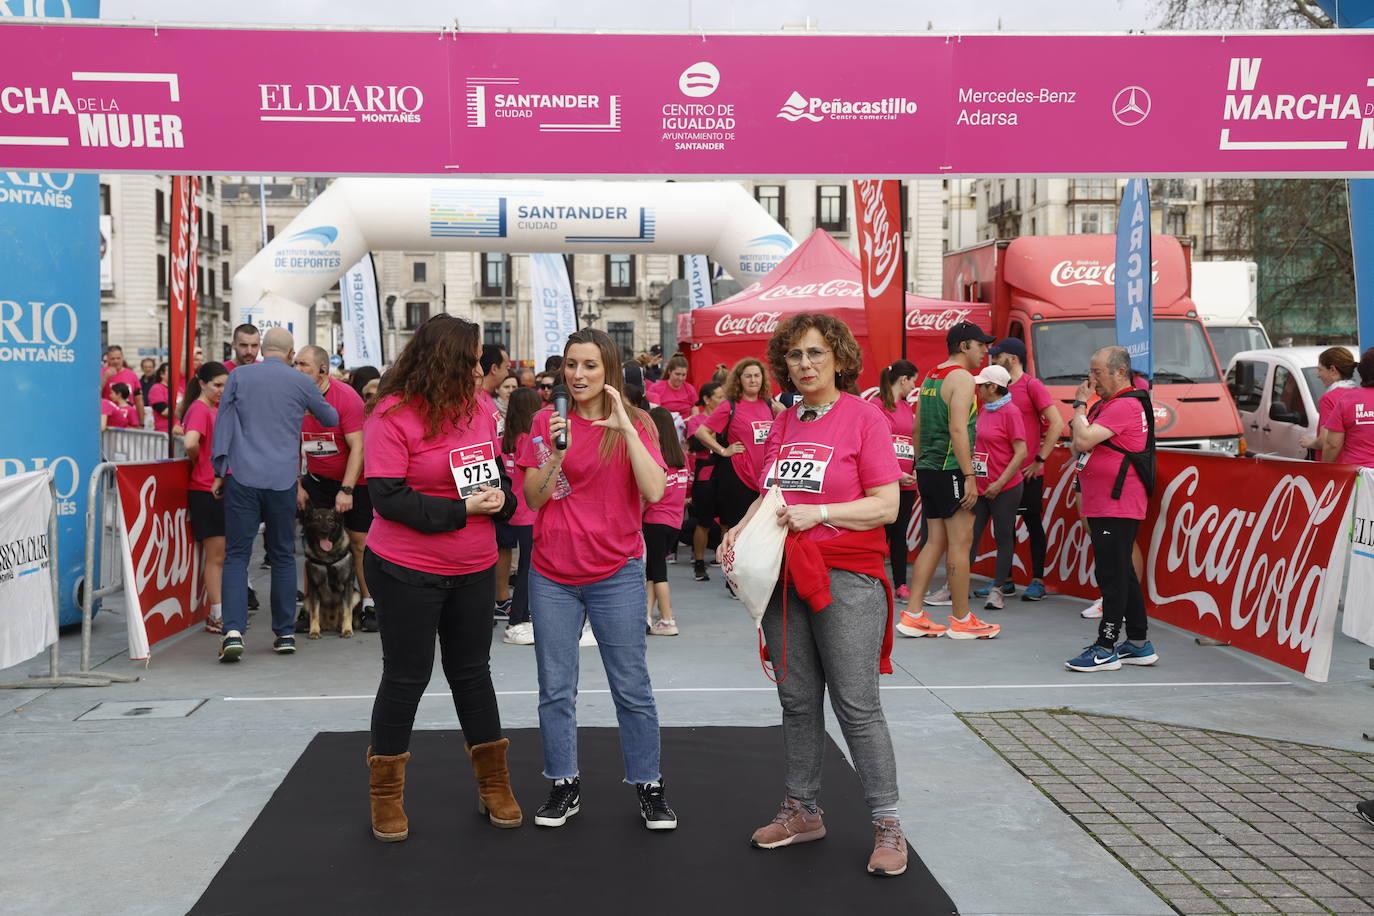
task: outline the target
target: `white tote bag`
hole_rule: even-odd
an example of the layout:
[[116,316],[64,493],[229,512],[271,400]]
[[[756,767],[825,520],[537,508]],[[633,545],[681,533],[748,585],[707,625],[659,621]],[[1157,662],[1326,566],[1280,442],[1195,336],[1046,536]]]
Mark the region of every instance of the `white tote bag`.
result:
[[725,574],[736,595],[744,605],[758,628],[772,594],[777,585],[783,557],[784,545],[788,529],[777,524],[777,510],[785,505],[780,489],[775,485],[767,490],[757,511],[736,539],[733,548],[723,557]]

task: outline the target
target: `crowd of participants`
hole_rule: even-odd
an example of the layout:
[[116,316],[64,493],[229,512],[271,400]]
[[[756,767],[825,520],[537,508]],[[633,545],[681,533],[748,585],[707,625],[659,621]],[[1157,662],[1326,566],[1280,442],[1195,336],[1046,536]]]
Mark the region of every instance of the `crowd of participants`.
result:
[[[777,683],[785,743],[784,802],[750,842],[769,850],[825,836],[819,793],[827,689],[862,784],[875,831],[868,872],[896,876],[906,868],[893,749],[878,691],[878,673],[890,670],[893,637],[995,638],[1002,627],[973,614],[974,599],[993,612],[1016,594],[1012,565],[1018,517],[1027,528],[1031,566],[1022,601],[1044,599],[1043,481],[1049,454],[1066,434],[1073,452],[1076,500],[1093,546],[1103,598],[1082,613],[1100,619],[1097,641],[1064,664],[1070,671],[1105,671],[1159,660],[1148,636],[1136,539],[1153,483],[1153,413],[1147,385],[1117,346],[1091,353],[1066,426],[1044,385],[1027,372],[1025,343],[962,322],[947,333],[948,359],[924,371],[904,359],[883,368],[871,399],[857,396],[863,355],[845,323],[825,314],[801,314],[782,321],[763,353],[716,369],[698,390],[682,354],[626,359],[606,334],[581,329],[542,370],[514,366],[503,347],[481,344],[477,325],[442,314],[423,324],[384,375],[372,366],[334,374],[324,349],[296,346],[286,331],[236,328],[231,362],[198,364],[184,392],[168,393],[165,367],[145,359],[137,376],[112,346],[102,375],[102,427],[147,424],[181,433],[192,464],[190,510],[195,537],[204,544],[212,612],[206,628],[220,634],[219,659],[241,659],[249,612],[248,562],[260,525],[271,576],[273,651],[295,650],[295,519],[308,506],[340,513],[353,551],[364,631],[380,630],[384,661],[368,749],[373,833],[384,842],[408,837],[403,791],[415,710],[431,676],[436,640],[479,788],[479,807],[498,828],[520,826],[524,814],[510,790],[504,738],[489,666],[493,623],[504,622],[503,642],[534,647],[539,677],[539,718],[549,796],[534,814],[537,826],[560,827],[581,810],[575,711],[579,647],[598,647],[616,705],[625,771],[648,829],[676,828],[660,768],[657,712],[646,659],[647,636],[679,635],[666,568],[688,546],[695,582],[705,582],[776,485],[785,495],[775,523],[788,529],[785,573],[761,621],[769,645],[786,653]],[[1342,347],[1322,353],[1321,431],[1312,443],[1324,460],[1374,466],[1374,349],[1356,363]],[[971,589],[971,570],[983,531],[990,526],[997,552],[991,582]],[[908,580],[909,541],[921,546]],[[922,516],[918,536],[911,524],[919,494]],[[945,624],[925,608],[950,607]],[[941,564],[947,582],[931,590]]]

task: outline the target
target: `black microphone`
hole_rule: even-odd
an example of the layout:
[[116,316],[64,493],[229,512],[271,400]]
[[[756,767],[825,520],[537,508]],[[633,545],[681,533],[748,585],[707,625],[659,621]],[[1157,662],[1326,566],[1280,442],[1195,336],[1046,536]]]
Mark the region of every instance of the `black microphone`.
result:
[[[556,385],[553,390],[552,397],[554,408],[558,415],[563,418],[566,424],[570,407],[570,392],[566,385]],[[557,451],[565,451],[568,447],[567,426],[558,433],[554,440],[554,446]]]

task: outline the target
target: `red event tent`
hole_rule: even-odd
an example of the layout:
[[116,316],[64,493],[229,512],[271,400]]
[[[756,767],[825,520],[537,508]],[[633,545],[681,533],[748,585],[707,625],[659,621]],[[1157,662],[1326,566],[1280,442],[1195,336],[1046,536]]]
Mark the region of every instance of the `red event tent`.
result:
[[[691,367],[689,377],[698,385],[709,379],[718,363],[730,366],[747,355],[765,359],[767,341],[783,317],[806,311],[821,311],[842,319],[849,326],[866,356],[859,384],[861,391],[876,386],[881,366],[872,365],[868,359],[869,330],[865,314],[860,261],[819,228],[761,280],[723,302],[679,316],[679,341]],[[986,329],[991,327],[991,310],[988,304],[931,299],[907,293],[906,302],[907,358],[915,363],[921,374],[946,359],[945,333],[955,322],[972,321]]]

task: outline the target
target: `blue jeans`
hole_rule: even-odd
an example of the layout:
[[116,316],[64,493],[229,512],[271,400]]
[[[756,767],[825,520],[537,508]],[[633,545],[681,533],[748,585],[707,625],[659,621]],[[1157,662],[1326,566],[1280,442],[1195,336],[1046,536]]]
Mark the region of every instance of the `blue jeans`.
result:
[[246,487],[230,476],[224,480],[225,525],[226,539],[222,592],[224,631],[236,630],[243,634],[247,628],[247,603],[248,571],[254,538],[260,521],[266,524],[264,540],[266,556],[271,568],[271,608],[273,633],[279,636],[294,635],[296,575],[294,544],[294,525],[296,513],[296,488],[279,491]]
[[589,620],[598,645],[616,709],[627,784],[655,782],[660,778],[659,723],[646,660],[645,608],[646,598],[643,562],[632,558],[617,572],[598,582],[577,586],[560,584],[530,569],[529,586],[539,684],[539,719],[545,765],[543,775],[550,779],[578,777],[575,704],[579,671],[579,640],[584,619]]

